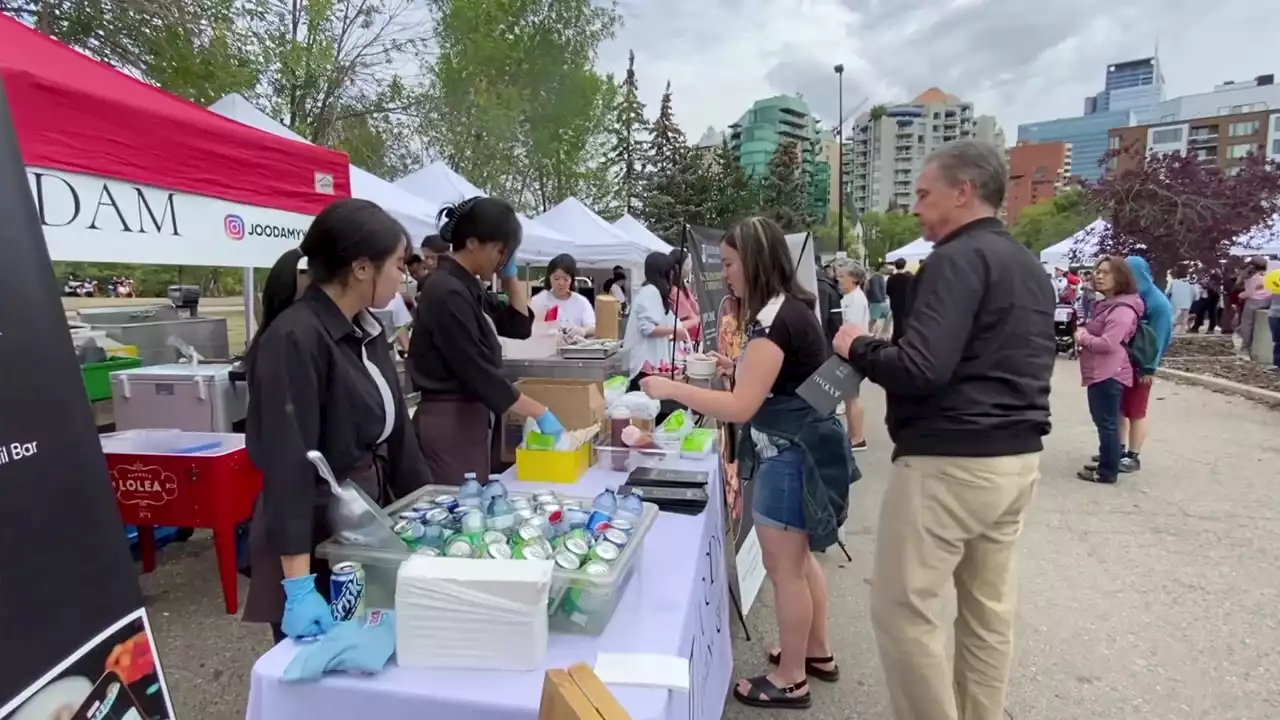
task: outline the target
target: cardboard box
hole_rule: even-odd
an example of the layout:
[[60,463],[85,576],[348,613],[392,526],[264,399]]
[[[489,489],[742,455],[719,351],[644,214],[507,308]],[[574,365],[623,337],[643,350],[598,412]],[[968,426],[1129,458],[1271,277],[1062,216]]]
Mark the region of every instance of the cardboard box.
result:
[[[564,380],[533,378],[518,380],[514,385],[517,390],[550,409],[567,430],[576,430],[599,424],[604,428],[605,416],[604,399],[600,383],[586,380]],[[523,438],[524,418],[510,412],[502,416],[499,459],[506,463],[514,463],[515,452]]]
[[579,662],[567,670],[552,669],[546,672],[540,705],[539,720],[630,720],[630,716],[588,666]]
[[621,308],[618,300],[611,295],[604,294],[597,296],[595,300],[596,330],[595,336],[600,339],[621,340],[620,312]]

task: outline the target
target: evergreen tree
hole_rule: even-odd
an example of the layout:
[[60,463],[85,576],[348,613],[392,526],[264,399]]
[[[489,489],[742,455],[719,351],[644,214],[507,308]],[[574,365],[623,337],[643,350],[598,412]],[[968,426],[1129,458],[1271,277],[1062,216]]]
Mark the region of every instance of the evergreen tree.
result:
[[649,124],[644,113],[645,108],[638,96],[638,83],[634,67],[635,55],[633,51],[629,54],[629,64],[624,79],[620,85],[613,118],[613,142],[610,151],[611,172],[614,184],[618,214],[630,213],[634,215],[639,212],[640,199],[644,192],[643,181],[648,158],[648,144],[647,139]]
[[793,141],[785,141],[778,146],[767,167],[767,174],[762,183],[762,212],[777,221],[787,233],[806,229],[808,199],[797,144]]
[[713,185],[711,189],[712,204],[707,219],[707,224],[716,228],[726,229],[739,220],[755,211],[758,204],[758,196],[751,179],[746,172],[726,136],[722,140],[720,147],[716,149],[713,165]]
[[643,218],[650,230],[669,241],[678,238],[688,205],[686,183],[681,177],[681,173],[689,170],[688,156],[690,152],[685,135],[674,119],[671,88],[668,81],[660,106],[659,113],[652,127],[652,138],[649,145],[649,162],[646,168],[644,187],[644,201],[641,208]]

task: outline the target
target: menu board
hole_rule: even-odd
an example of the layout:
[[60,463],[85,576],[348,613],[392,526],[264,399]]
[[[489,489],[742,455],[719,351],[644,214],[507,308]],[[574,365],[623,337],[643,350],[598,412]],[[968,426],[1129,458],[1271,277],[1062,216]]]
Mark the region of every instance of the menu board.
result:
[[0,718],[103,717],[99,711],[131,693],[143,693],[134,704],[140,718],[171,718],[172,710],[154,653],[133,561],[130,556],[57,287],[3,90],[0,86],[0,243],[6,262],[4,282],[0,282],[0,352],[6,372],[0,374],[0,518],[0,552],[2,556],[0,630],[6,650],[0,654]]

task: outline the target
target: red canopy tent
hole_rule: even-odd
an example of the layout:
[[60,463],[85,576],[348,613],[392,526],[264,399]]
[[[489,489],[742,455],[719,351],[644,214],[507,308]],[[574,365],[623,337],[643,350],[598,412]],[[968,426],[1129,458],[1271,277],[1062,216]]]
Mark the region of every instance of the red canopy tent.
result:
[[350,196],[349,163],[344,153],[281,138],[225,118],[125,74],[6,16],[0,16],[0,72],[12,111],[15,128],[25,165],[104,177],[256,206],[313,215],[337,197]]

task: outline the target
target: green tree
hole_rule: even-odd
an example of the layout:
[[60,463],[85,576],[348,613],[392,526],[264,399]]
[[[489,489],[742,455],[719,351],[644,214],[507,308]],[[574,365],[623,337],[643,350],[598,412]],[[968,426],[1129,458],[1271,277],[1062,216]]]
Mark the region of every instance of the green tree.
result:
[[758,193],[726,136],[715,150],[711,163],[711,201],[706,224],[713,227],[726,229],[739,220],[756,212],[758,204]]
[[436,58],[425,70],[432,81],[421,123],[422,139],[448,164],[470,180],[525,209],[536,210],[559,201],[565,194],[578,191],[584,171],[595,160],[587,150],[607,114],[599,111],[611,92],[612,80],[595,73],[594,62],[599,44],[613,35],[621,20],[615,8],[582,0],[426,0],[434,16]]
[[[813,228],[816,249],[821,252],[837,252],[839,248],[839,228],[835,214],[831,214],[825,222]],[[856,226],[847,213],[844,218],[844,227],[845,249],[849,257],[861,259],[863,254],[863,250],[856,235]]]
[[1022,209],[1010,232],[1023,245],[1036,253],[1072,235],[1085,227],[1097,217],[1097,213],[1086,206],[1084,192],[1078,188],[1072,188],[1060,194]]
[[761,183],[761,211],[776,221],[786,232],[795,232],[807,228],[808,193],[802,171],[798,147],[794,141],[786,141],[779,144],[767,166],[767,173]]
[[649,160],[644,179],[644,200],[641,208],[644,221],[654,233],[669,240],[678,237],[683,222],[694,221],[686,216],[689,208],[689,186],[697,180],[681,176],[691,168],[689,160],[691,153],[685,134],[675,120],[671,88],[668,81],[661,101],[658,115],[652,126]]
[[644,169],[648,161],[647,137],[649,133],[649,124],[644,113],[644,105],[638,97],[638,83],[634,68],[635,55],[633,50],[629,55],[628,68],[619,89],[611,130],[614,136],[610,151],[611,173],[616,189],[616,200],[623,214],[637,214],[643,190]]
[[888,253],[908,244],[921,236],[921,229],[918,219],[912,214],[897,211],[885,212],[872,211],[864,214],[860,219],[862,230],[862,243],[865,250],[866,261],[872,268],[883,263]]

